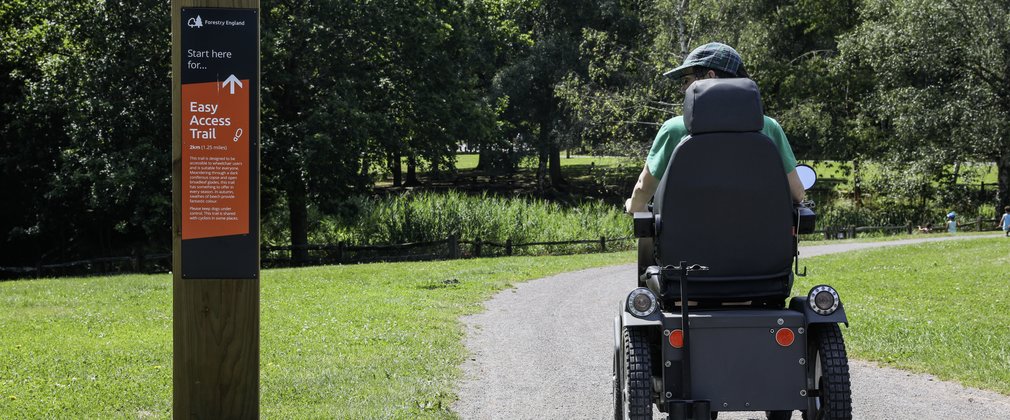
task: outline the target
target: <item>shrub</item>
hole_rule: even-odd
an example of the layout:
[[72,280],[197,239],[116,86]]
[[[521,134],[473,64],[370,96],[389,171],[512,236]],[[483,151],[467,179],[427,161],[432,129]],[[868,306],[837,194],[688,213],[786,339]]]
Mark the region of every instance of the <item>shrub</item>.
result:
[[[505,198],[487,194],[469,195],[455,191],[443,192],[410,192],[378,198],[370,197],[357,197],[349,200],[349,205],[357,208],[356,216],[337,217],[321,216],[314,213],[309,241],[313,243],[346,243],[360,245],[404,243],[443,240],[453,233],[466,242],[479,239],[485,242],[504,243],[510,239],[514,243],[545,242],[630,237],[632,221],[618,207],[599,201],[588,201],[570,207],[544,200],[524,198]],[[288,238],[287,232],[277,231],[269,235],[273,238]],[[282,239],[277,243],[287,242]]]

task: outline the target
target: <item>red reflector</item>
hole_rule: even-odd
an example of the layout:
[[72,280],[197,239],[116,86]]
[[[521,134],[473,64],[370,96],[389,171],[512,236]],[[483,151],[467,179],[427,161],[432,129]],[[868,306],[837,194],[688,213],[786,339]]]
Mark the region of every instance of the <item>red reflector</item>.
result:
[[669,337],[669,341],[672,347],[677,348],[682,348],[684,343],[683,338],[684,338],[682,329],[675,329],[670,333]]
[[795,336],[792,330],[788,328],[781,328],[776,332],[775,337],[777,343],[781,346],[786,347],[791,345],[794,341]]

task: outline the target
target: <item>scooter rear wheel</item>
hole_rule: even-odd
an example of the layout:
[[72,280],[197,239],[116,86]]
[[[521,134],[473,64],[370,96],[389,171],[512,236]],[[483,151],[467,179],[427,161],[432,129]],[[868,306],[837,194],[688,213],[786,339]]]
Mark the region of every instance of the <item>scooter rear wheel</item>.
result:
[[789,420],[792,415],[792,411],[788,410],[778,410],[774,411],[766,411],[766,418],[769,420]]

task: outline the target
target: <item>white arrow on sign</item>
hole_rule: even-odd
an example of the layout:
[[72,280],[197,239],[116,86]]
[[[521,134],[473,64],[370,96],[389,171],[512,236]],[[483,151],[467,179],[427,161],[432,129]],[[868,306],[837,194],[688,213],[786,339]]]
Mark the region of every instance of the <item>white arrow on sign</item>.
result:
[[235,87],[236,83],[241,89],[243,86],[242,82],[233,74],[232,74],[223,82],[222,87],[230,87],[230,94],[235,94]]

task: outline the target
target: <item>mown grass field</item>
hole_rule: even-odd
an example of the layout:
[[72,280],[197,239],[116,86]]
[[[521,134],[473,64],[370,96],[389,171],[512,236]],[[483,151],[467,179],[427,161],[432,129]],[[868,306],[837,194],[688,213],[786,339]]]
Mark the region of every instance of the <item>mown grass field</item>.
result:
[[[852,188],[852,182],[853,178],[851,161],[804,161],[802,162],[814,168],[817,173],[819,179],[834,180],[839,181],[839,185],[843,188],[847,189]],[[975,164],[966,164],[961,167],[961,174],[974,174],[980,177],[979,181],[989,184],[993,184],[998,182],[998,169],[994,163],[979,163]],[[873,162],[866,162],[861,167],[861,171],[863,179],[869,179],[880,174],[883,163]],[[843,170],[843,165],[848,170]],[[950,170],[953,169],[951,164]]]
[[[263,271],[261,335],[261,413],[264,418],[450,418],[459,367],[466,355],[459,316],[481,311],[481,302],[518,282],[580,268],[633,262],[631,252],[559,257],[527,257],[267,270]],[[166,418],[171,416],[171,278],[167,275],[32,280],[0,283],[0,418]],[[1005,291],[1010,280],[1010,239],[999,237],[888,248],[805,259],[810,276],[798,279],[793,294],[801,294],[817,283],[831,283],[841,292],[852,327],[844,330],[850,356],[1010,394],[1010,312]]]
[[[628,165],[634,164],[640,167],[645,160],[610,156],[595,156],[573,155],[569,158],[562,155],[561,160],[562,166],[569,166],[588,165],[593,164],[601,166],[616,166],[620,164]],[[457,170],[465,170],[476,169],[479,158],[478,154],[468,154],[462,153],[456,155],[456,164],[455,166]]]
[[[460,316],[481,311],[481,303],[494,293],[522,281],[576,269],[631,262],[632,255],[628,252],[560,257],[526,257],[266,270],[261,275],[261,415],[265,418],[452,418],[449,407],[455,398],[452,390],[465,354]],[[171,275],[141,275],[0,282],[0,418],[167,418],[171,416],[172,335],[171,302]]]
[[809,277],[796,279],[793,294],[802,293],[817,284],[829,283],[839,291],[852,328],[843,329],[850,358],[876,361],[896,368],[929,373],[941,378],[1010,395],[1010,302],[1005,292],[1010,286],[1010,238],[994,237],[876,249],[809,258],[804,263],[809,269]]
[[[608,156],[590,156],[574,155],[570,158],[562,157],[561,161],[562,167],[569,166],[578,166],[594,164],[600,167],[615,167],[619,165],[630,166],[640,169],[644,161],[644,156],[640,158],[632,158]],[[851,161],[805,161],[801,162],[812,166],[820,178],[840,180],[843,186],[850,188],[852,179],[851,166]],[[998,182],[996,165],[991,163],[963,165],[961,169],[962,173],[978,173],[981,177],[981,181],[990,184]],[[475,169],[478,162],[478,154],[461,153],[456,155],[456,169],[461,171]],[[879,167],[880,163],[867,162],[862,165],[862,172],[864,177],[871,177],[877,175],[880,171]],[[848,171],[842,169],[843,166],[847,167]],[[407,170],[405,165],[403,171]]]

